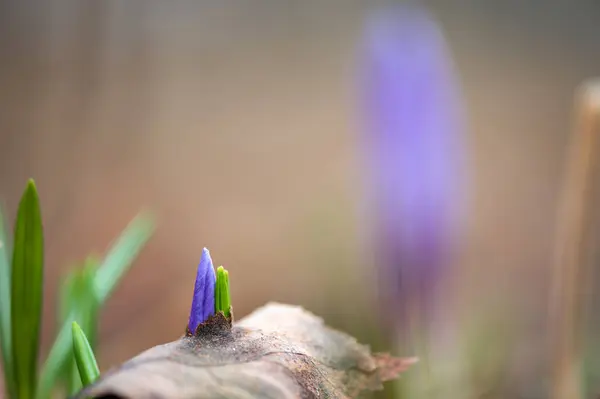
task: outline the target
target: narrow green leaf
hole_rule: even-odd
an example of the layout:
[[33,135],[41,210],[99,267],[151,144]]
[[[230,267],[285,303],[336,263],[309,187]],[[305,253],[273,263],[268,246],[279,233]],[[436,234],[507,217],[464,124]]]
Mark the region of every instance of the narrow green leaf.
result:
[[[72,269],[62,280],[60,284],[58,311],[58,325],[63,326],[70,314],[74,311],[73,306],[73,293],[76,288],[78,277],[80,271],[77,269]],[[71,394],[72,381],[77,380],[79,383],[79,377],[74,358],[66,360],[64,365],[61,378],[67,394]]]
[[95,257],[91,256],[86,259],[81,278],[82,290],[82,298],[81,303],[85,303],[85,307],[81,307],[79,311],[83,320],[86,320],[81,326],[87,337],[93,351],[95,351],[97,342],[98,330],[98,324],[100,305],[95,292],[95,282],[96,276],[100,262],[100,260]]
[[66,392],[68,392],[69,396],[73,396],[81,390],[83,386],[79,371],[73,353],[73,358],[71,362],[69,362],[69,366],[68,371],[70,374],[69,379],[69,383],[66,387]]
[[66,320],[72,310],[72,298],[73,292],[75,288],[76,283],[78,274],[78,270],[76,269],[70,271],[60,282],[59,296],[58,311],[58,315],[57,319],[58,325],[62,325]]
[[228,271],[223,268],[223,266],[219,266],[217,269],[216,283],[215,288],[215,312],[222,312],[226,317],[230,317],[230,308],[231,304],[229,286],[229,280]]
[[71,312],[64,323],[61,327],[52,347],[44,364],[39,383],[37,395],[37,399],[46,399],[51,397],[52,390],[66,364],[72,353],[72,339],[71,324],[75,319],[75,313]]
[[[95,273],[94,282],[94,291],[96,298],[96,306],[100,309],[110,294],[154,231],[154,219],[149,213],[141,213],[132,220],[108,252],[101,265]],[[46,360],[42,369],[37,399],[49,399],[54,386],[72,355],[71,323],[79,317],[75,312],[70,312],[61,328]],[[90,336],[91,341],[95,339]]]
[[154,219],[150,214],[142,213],[132,220],[107,254],[103,262],[96,275],[95,282],[95,289],[99,304],[103,304],[106,299],[129,268],[140,251],[151,236],[154,230]]
[[227,270],[224,271],[225,283],[225,314],[228,318],[229,317],[231,312],[231,300],[230,289],[229,278],[229,274]]
[[11,326],[12,348],[12,362],[14,369],[15,392],[19,399],[29,399],[35,396],[37,377],[37,361],[39,346],[39,338],[41,319],[43,294],[43,237],[41,213],[37,191],[33,180],[30,180],[20,202],[15,225],[13,254],[11,276]]
[[73,352],[83,387],[86,386],[94,382],[100,375],[96,360],[91,347],[83,331],[76,321],[72,323]]
[[2,354],[2,359],[6,392],[8,397],[15,397],[12,357],[11,342],[11,292],[10,288],[11,274],[11,259],[12,255],[10,250],[11,246],[7,226],[2,207],[0,207],[0,350]]
[[[78,269],[73,272],[73,284],[69,293],[66,306],[68,310],[65,314],[70,314],[74,312],[76,315],[76,320],[84,331],[93,349],[94,347],[96,332],[96,324],[98,313],[99,305],[94,291],[96,274],[98,270],[99,261],[93,257],[88,257],[85,261],[83,268]],[[66,322],[65,318],[60,322]]]

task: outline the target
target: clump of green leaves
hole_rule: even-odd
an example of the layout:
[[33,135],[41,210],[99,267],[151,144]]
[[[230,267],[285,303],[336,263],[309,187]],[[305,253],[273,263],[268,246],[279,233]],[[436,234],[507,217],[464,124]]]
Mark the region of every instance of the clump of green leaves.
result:
[[[30,179],[20,201],[14,226],[14,241],[6,228],[7,222],[0,209],[0,346],[7,397],[14,399],[48,399],[57,385],[62,384],[68,393],[73,393],[81,387],[81,382],[93,378],[92,368],[86,366],[96,362],[93,355],[99,311],[154,231],[154,219],[148,214],[140,214],[130,223],[103,259],[87,258],[82,267],[72,271],[63,282],[59,307],[61,328],[40,373],[38,373],[38,358],[43,297],[44,238],[40,202],[34,181]],[[79,364],[83,358],[86,375],[81,375]],[[73,335],[73,324],[76,320],[79,328]]]
[[222,267],[224,266],[219,266],[217,269],[216,283],[215,288],[215,313],[221,312],[227,317],[231,317],[231,301],[229,281],[229,274],[227,270]]

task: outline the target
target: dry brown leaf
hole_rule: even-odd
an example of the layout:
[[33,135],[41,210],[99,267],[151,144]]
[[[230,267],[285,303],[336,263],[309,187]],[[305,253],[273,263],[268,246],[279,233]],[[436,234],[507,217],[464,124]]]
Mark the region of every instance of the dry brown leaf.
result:
[[217,316],[194,337],[184,337],[179,340],[152,348],[103,375],[96,383],[79,393],[75,398],[170,398],[174,399],[211,398],[249,399],[254,398],[278,399],[297,398],[355,398],[365,391],[381,389],[383,381],[394,379],[412,363],[415,359],[401,359],[382,354],[372,355],[369,350],[347,334],[328,328],[321,319],[299,307],[280,304],[268,304],[240,321],[232,328],[222,315]]

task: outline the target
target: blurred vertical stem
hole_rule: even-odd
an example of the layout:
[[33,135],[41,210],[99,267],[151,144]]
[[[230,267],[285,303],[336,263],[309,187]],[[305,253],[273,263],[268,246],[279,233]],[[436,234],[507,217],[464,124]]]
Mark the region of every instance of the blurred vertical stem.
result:
[[[94,275],[92,291],[95,297],[97,309],[101,308],[108,297],[122,278],[154,231],[154,217],[146,212],[142,212],[132,220],[110,249]],[[71,310],[63,323],[55,341],[43,366],[40,381],[37,399],[44,399],[49,398],[55,384],[65,367],[66,363],[72,355],[72,323],[79,316]]]
[[11,263],[12,256],[10,248],[12,244],[9,239],[9,235],[7,227],[7,222],[4,218],[3,210],[0,206],[0,341],[4,374],[6,393],[9,398],[16,397],[14,384],[12,358],[11,339],[11,291],[10,287],[11,275]]
[[583,397],[582,356],[584,300],[585,279],[589,277],[589,271],[585,268],[586,254],[586,247],[589,243],[590,226],[589,221],[593,205],[592,194],[599,164],[600,126],[600,81],[584,83],[577,98],[576,123],[566,167],[566,179],[563,187],[560,219],[557,234],[554,276],[551,303],[551,324],[549,330],[552,334],[551,346],[555,351],[552,395],[553,399],[578,399]]
[[29,399],[35,396],[37,380],[37,364],[43,296],[43,237],[41,213],[39,203],[39,199],[34,182],[30,179],[20,202],[14,232],[14,243],[11,276],[11,320],[12,362],[14,369],[15,392],[18,399]]

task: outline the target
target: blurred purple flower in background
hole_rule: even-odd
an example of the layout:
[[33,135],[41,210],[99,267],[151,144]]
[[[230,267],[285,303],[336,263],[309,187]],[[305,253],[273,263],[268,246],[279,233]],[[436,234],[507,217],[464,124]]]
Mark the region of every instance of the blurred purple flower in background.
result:
[[188,326],[190,333],[194,333],[199,324],[207,320],[209,316],[213,315],[215,310],[215,303],[214,296],[216,277],[211,257],[207,248],[204,248],[202,253],[197,272]]
[[451,61],[442,35],[435,22],[424,9],[405,5],[395,5],[377,11],[369,16],[360,55],[361,63],[360,90],[363,119],[364,144],[367,151],[367,178],[376,260],[381,271],[380,291],[387,317],[397,323],[408,323],[408,306],[419,311],[426,320],[432,315],[436,289],[449,258],[452,247],[452,234],[456,230],[463,190],[462,167],[464,151],[463,124],[460,99],[453,74]]

